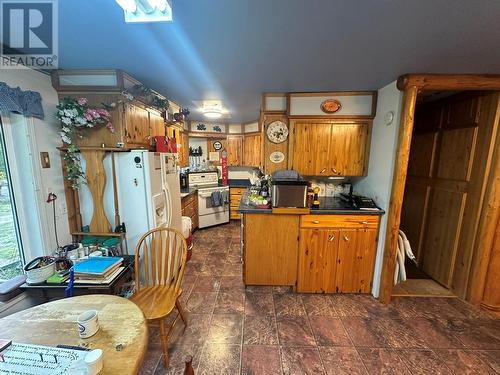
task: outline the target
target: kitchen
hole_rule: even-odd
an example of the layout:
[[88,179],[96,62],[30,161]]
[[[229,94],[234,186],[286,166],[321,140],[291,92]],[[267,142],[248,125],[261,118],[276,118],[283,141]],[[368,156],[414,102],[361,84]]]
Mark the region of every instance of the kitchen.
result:
[[[471,369],[479,373],[498,373],[499,335],[499,203],[500,81],[498,67],[498,7],[484,0],[482,6],[460,2],[359,5],[354,2],[278,0],[270,2],[127,0],[85,2],[45,0],[56,8],[54,31],[58,67],[1,69],[0,98],[0,370],[6,365],[2,338],[26,344],[103,349],[103,373],[177,374],[462,373]],[[80,337],[74,326],[79,314],[91,308],[99,313],[100,330],[91,338]],[[78,272],[82,263],[115,256],[121,259],[97,276]],[[0,6],[13,20],[20,10],[6,0]],[[44,323],[52,329],[24,329]]]

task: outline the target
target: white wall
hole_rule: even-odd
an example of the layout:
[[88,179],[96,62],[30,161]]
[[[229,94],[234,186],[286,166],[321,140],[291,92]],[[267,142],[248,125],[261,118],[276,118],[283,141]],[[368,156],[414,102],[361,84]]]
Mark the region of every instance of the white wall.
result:
[[[373,198],[378,205],[387,212],[389,207],[389,203],[392,185],[392,181],[396,152],[397,139],[400,122],[400,114],[402,98],[402,92],[396,88],[396,81],[378,90],[378,94],[376,114],[373,123],[368,173],[367,177],[362,178],[354,185],[354,190],[363,195]],[[381,221],[373,283],[372,294],[378,298],[381,273],[386,230],[387,224],[387,213],[381,217]],[[385,122],[386,113],[394,111],[394,119],[391,125],[387,126]]]
[[[17,126],[12,134],[18,147],[26,146],[24,153],[19,152],[21,164],[30,164],[31,168],[22,170],[23,177],[29,174],[32,180],[32,186],[23,186],[23,189],[31,189],[31,194],[25,191],[24,196],[19,197],[20,191],[16,199],[25,200],[26,216],[32,221],[38,219],[41,234],[43,242],[29,241],[28,254],[32,257],[43,254],[51,253],[56,247],[53,222],[52,206],[46,202],[47,194],[49,190],[57,195],[56,216],[56,223],[60,245],[66,244],[71,241],[68,223],[61,164],[59,152],[56,148],[62,144],[59,135],[60,125],[54,114],[58,103],[58,96],[51,84],[50,76],[30,69],[20,69],[18,70],[2,70],[0,77],[1,81],[12,87],[19,87],[23,90],[30,90],[39,92],[42,97],[42,103],[45,116],[44,120],[29,118],[21,118],[21,116],[11,116],[11,127]],[[49,152],[51,167],[46,169],[41,168],[39,153],[43,151]],[[29,207],[36,207],[38,212],[37,218]],[[34,206],[32,199],[37,199]],[[22,131],[17,127],[23,127]]]

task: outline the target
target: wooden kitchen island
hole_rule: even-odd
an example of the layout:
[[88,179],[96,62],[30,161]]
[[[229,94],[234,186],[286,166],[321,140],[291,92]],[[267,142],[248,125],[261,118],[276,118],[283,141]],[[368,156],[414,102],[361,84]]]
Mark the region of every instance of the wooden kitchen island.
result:
[[372,282],[380,220],[383,210],[365,211],[346,208],[333,198],[323,198],[323,203],[319,209],[304,210],[290,209],[261,209],[249,206],[242,201],[238,209],[242,216],[242,228],[243,268],[245,285],[285,285],[292,286],[296,292],[313,293],[371,293]]

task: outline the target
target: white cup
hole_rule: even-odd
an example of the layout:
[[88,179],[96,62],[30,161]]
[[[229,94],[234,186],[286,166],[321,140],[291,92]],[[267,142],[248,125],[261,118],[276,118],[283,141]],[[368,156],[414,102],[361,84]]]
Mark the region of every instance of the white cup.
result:
[[86,355],[84,360],[87,366],[89,375],[95,375],[99,373],[102,369],[103,367],[103,357],[102,359],[103,351],[100,349],[95,349],[91,351]]
[[97,310],[89,310],[84,312],[78,316],[77,323],[79,331],[79,336],[82,338],[88,338],[92,336],[97,333],[99,329],[98,314]]

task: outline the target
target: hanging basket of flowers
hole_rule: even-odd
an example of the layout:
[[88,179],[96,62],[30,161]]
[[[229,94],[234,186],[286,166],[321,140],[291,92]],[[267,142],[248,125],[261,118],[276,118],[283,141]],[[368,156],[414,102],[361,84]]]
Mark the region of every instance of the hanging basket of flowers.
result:
[[111,122],[111,115],[106,109],[89,107],[87,98],[64,98],[57,107],[56,116],[61,122],[61,130],[60,135],[63,142],[67,147],[63,160],[66,173],[66,177],[73,189],[78,189],[80,183],[85,182],[85,175],[81,167],[78,147],[72,143],[77,138],[83,138],[83,129],[105,126],[110,132],[114,133],[114,128]]

